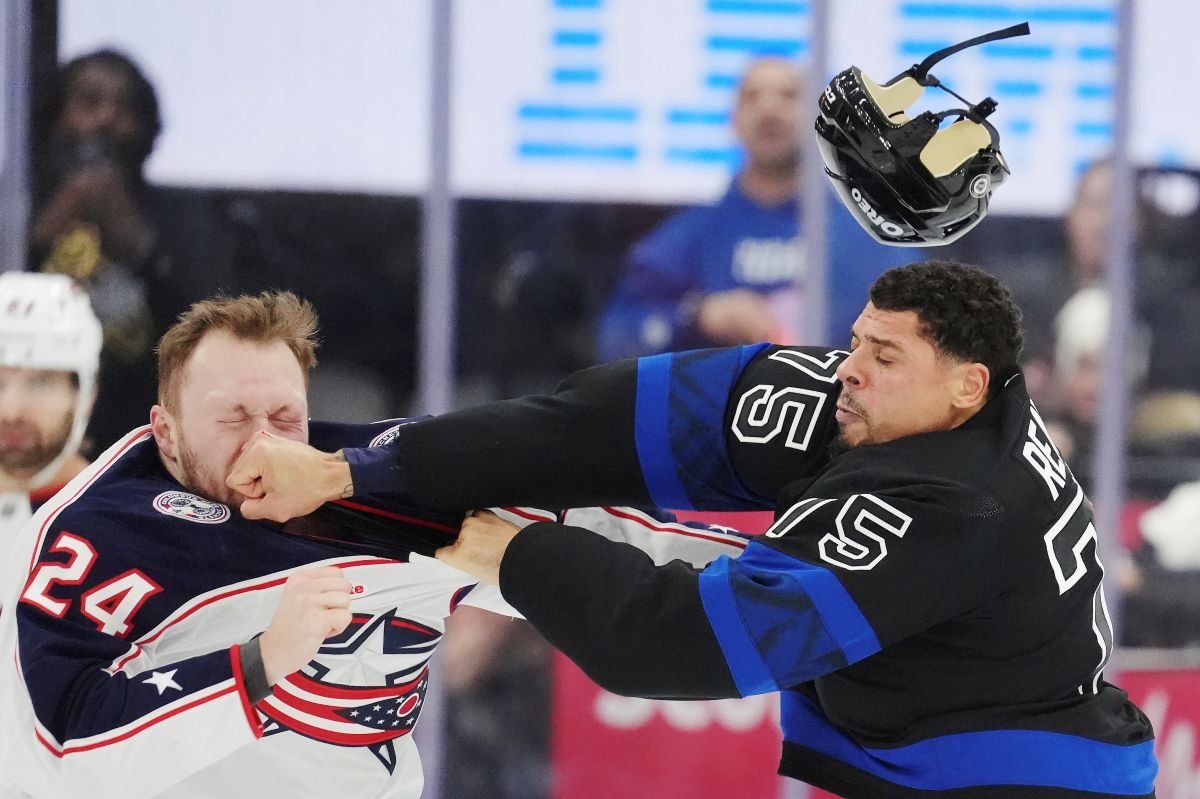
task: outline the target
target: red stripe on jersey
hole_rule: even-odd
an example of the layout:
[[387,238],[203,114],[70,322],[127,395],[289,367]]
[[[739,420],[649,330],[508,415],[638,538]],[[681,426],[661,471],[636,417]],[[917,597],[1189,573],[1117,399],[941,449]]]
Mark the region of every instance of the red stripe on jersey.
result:
[[476,583],[460,587],[455,591],[449,604],[448,615],[454,613],[461,602],[478,584]]
[[544,516],[534,514],[515,507],[503,507],[502,509],[517,516],[534,521],[546,521],[553,522],[557,521],[557,516],[548,513]]
[[263,733],[262,725],[251,703],[247,692],[240,659],[241,645],[235,644],[230,648],[232,670],[244,714],[256,739],[262,738]]
[[263,713],[287,728],[323,742],[346,746],[369,746],[398,738],[410,732],[413,727],[406,727],[389,730],[375,730],[363,727],[361,733],[336,732],[312,725],[293,716],[282,709],[263,703]]
[[[272,694],[272,701],[263,705],[264,711],[269,707],[271,711],[279,711],[281,706],[337,724],[352,725],[356,722],[341,715],[336,711],[351,710],[355,709],[357,705],[330,705],[312,701],[283,691]],[[411,693],[406,696],[402,693],[382,701],[390,701],[403,698],[402,702],[393,709],[395,717],[399,718],[411,714],[420,702],[420,697],[415,693]],[[373,727],[366,729],[374,731]],[[370,702],[363,702],[367,706]]]
[[459,529],[453,527],[417,517],[409,516],[345,500],[333,500],[334,504],[361,511],[369,514],[404,522],[448,533],[457,536]]
[[611,515],[637,523],[653,531],[700,539],[730,545],[744,550],[748,543],[733,536],[727,537],[711,534],[707,534],[695,529],[680,525],[665,526],[654,524],[644,519],[611,507],[603,507],[602,509]]
[[412,680],[404,684],[372,688],[343,688],[316,681],[302,674],[295,673],[284,678],[283,682],[288,683],[308,693],[334,700],[349,700],[365,702],[387,699],[393,699],[412,690],[427,673],[427,668]]
[[71,496],[52,511],[46,518],[39,530],[37,543],[34,548],[28,570],[32,572],[43,544],[47,528],[50,524],[67,506],[71,504],[121,456],[132,446],[142,441],[151,434],[151,429],[148,425],[128,433],[126,439],[112,456],[82,485]]
[[29,491],[29,499],[31,503],[44,503],[50,499],[60,490],[66,485],[66,481],[54,484],[43,486]]
[[436,630],[416,623],[393,618],[387,623],[392,626],[413,630],[434,637],[438,637],[442,634]]
[[97,741],[84,745],[59,748],[46,740],[35,727],[35,734],[39,741],[47,749],[56,757],[61,758],[69,754],[88,751],[121,742],[169,718],[234,692],[238,690],[236,686],[230,686],[218,692],[181,706],[110,739]]
[[[263,703],[264,712],[276,711],[282,706],[338,724],[351,725],[356,722],[337,715],[336,710],[353,709],[357,705],[331,705],[318,702],[290,693],[285,688],[274,692],[271,696],[271,701]],[[397,697],[389,697],[390,700]]]
[[[147,637],[136,641],[130,653],[110,667],[111,672],[119,671],[140,652],[142,647],[154,641],[172,626],[184,620],[205,606],[240,594],[270,588],[286,582],[287,576],[267,580],[262,583],[253,583],[209,597],[191,607],[181,615],[168,621]],[[339,568],[346,568],[364,565],[393,564],[397,561],[381,558],[364,558],[364,559],[342,563],[330,564]]]

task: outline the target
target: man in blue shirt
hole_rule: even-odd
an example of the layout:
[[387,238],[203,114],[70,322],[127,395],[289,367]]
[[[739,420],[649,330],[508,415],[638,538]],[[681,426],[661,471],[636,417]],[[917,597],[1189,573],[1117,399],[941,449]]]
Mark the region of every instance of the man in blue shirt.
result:
[[[794,342],[791,317],[801,309],[801,291],[807,271],[797,195],[800,163],[799,139],[809,132],[798,131],[804,94],[801,76],[791,62],[776,56],[755,61],[745,73],[738,88],[733,122],[735,135],[745,148],[745,163],[717,204],[684,210],[666,221],[632,248],[624,275],[599,323],[597,350],[603,361],[671,350],[762,341]],[[834,339],[843,339],[857,315],[866,288],[879,273],[904,261],[904,251],[880,246],[863,233],[839,203],[829,203],[829,323]]]

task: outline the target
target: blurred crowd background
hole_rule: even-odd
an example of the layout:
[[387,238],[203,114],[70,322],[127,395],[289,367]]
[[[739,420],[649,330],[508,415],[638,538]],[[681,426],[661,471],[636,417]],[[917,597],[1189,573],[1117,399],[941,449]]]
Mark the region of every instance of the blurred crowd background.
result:
[[[825,319],[823,343],[844,343],[871,280],[886,267],[936,255],[980,265],[1009,283],[1026,314],[1026,377],[1059,447],[1086,489],[1094,485],[1107,363],[1117,364],[1130,400],[1121,428],[1122,504],[1108,548],[1109,602],[1118,603],[1119,668],[1185,674],[1184,697],[1200,695],[1200,615],[1200,144],[1189,132],[1196,113],[1175,74],[1191,58],[1183,35],[1200,17],[1184,0],[1136,4],[1135,33],[1120,39],[1117,2],[997,3],[830,2],[821,52],[827,74],[855,63],[880,83],[945,44],[1028,19],[1034,36],[965,53],[934,72],[970,100],[994,95],[1002,147],[1013,169],[988,219],[961,241],[937,251],[889,250],[871,242],[829,194],[823,211],[802,194],[814,96],[812,3],[780,0],[504,0],[413,0],[343,4],[270,0],[197,4],[105,0],[6,0],[0,20],[5,104],[0,119],[0,247],[3,268],[68,273],[86,286],[106,332],[99,398],[88,435],[93,455],[146,418],[155,385],[152,346],[180,309],[207,294],[289,287],[314,302],[322,318],[323,346],[311,393],[314,417],[359,421],[428,412],[551,388],[564,374],[605,360],[673,349],[773,339],[800,342],[815,336],[806,314]],[[562,689],[574,678],[529,627],[467,609],[456,615],[441,656],[445,703],[426,725],[433,797],[584,797],[566,789]],[[1131,325],[1124,349],[1110,344],[1113,181],[1130,163]],[[806,247],[806,220],[823,218],[824,253]],[[1124,63],[1133,89],[1122,108],[1118,76]],[[925,100],[935,110],[957,105],[943,94]]]

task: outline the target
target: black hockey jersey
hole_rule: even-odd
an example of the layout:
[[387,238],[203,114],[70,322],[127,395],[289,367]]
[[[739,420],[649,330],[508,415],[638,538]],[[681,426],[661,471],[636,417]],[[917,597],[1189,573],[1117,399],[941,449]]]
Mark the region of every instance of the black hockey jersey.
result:
[[[1144,797],[1152,794],[1156,765],[1150,724],[1124,693],[1102,679],[1113,638],[1104,600],[1091,507],[1050,439],[1018,376],[961,428],[857,448],[829,461],[840,351],[762,346],[662,356],[591,370],[569,379],[554,396],[512,401],[411,426],[386,453],[350,453],[355,485],[390,486],[411,500],[436,505],[471,499],[477,504],[651,500],[669,506],[730,508],[776,504],[776,522],[737,559],[721,558],[699,571],[682,564],[653,565],[642,554],[561,525],[534,524],[512,540],[500,571],[504,596],[601,684],[620,693],[689,699],[782,691],[784,742],[780,771],[851,799],[902,797]],[[457,472],[477,482],[438,490],[427,456],[433,436],[453,450]],[[487,478],[491,443],[502,442],[503,476]],[[419,477],[405,472],[408,463],[423,464]],[[467,439],[485,443],[473,456]]]

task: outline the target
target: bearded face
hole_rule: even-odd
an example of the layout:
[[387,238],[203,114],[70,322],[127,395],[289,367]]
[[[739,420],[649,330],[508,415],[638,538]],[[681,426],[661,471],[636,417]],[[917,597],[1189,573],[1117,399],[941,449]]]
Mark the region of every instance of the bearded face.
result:
[[0,470],[12,481],[19,483],[27,481],[54,460],[66,446],[73,428],[78,391],[73,373],[63,371],[39,370],[0,366]]
[[179,441],[179,456],[181,476],[180,483],[191,492],[235,509],[239,507],[242,497],[225,485],[225,477],[218,465],[211,459],[206,459],[192,446],[190,440],[185,435],[181,435]]

